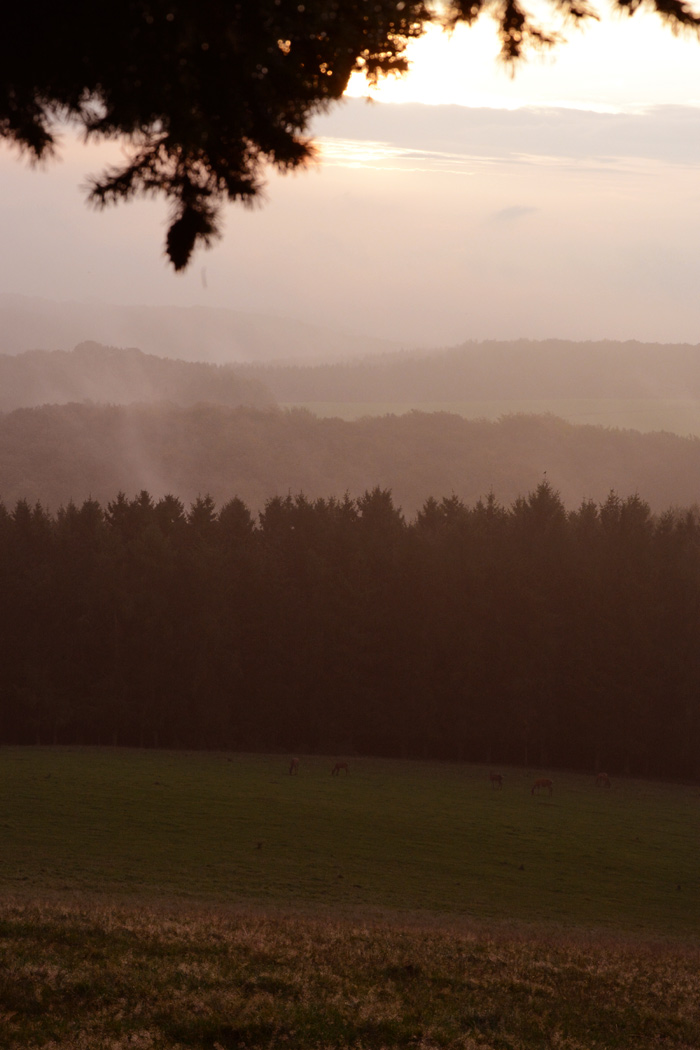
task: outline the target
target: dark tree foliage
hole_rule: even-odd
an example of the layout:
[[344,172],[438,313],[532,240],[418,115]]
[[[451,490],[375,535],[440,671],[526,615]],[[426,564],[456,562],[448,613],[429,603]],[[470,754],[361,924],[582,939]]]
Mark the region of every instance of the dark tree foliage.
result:
[[176,497],[118,496],[103,509],[95,500],[62,508],[55,517],[23,500],[0,515],[0,743],[70,743],[347,753],[568,767],[673,777],[700,778],[700,517],[697,510],[669,511],[655,519],[642,499],[611,496],[567,514],[557,493],[546,484],[506,509],[492,495],[470,508],[455,497],[428,500],[413,522],[406,521],[387,490],[377,488],[357,498],[308,500],[304,495],[271,498],[256,522],[238,497],[218,509],[206,495],[186,509]]
[[[363,70],[370,80],[406,70],[406,41],[421,35],[430,21],[472,24],[485,12],[497,20],[504,60],[514,62],[528,46],[548,46],[561,38],[550,26],[538,24],[519,0],[303,0],[130,0],[112,6],[76,0],[62,4],[39,0],[32,4],[14,3],[5,14],[0,42],[0,134],[38,160],[52,156],[56,148],[56,127],[63,121],[79,126],[88,138],[121,139],[129,149],[128,161],[92,180],[89,197],[97,207],[143,194],[163,194],[172,207],[165,252],[177,271],[185,268],[196,244],[209,245],[219,235],[221,204],[228,200],[250,203],[260,194],[265,164],[283,171],[301,167],[314,156],[308,133],[310,118],[341,98],[353,70]],[[700,18],[683,0],[646,0],[670,25],[697,31]],[[579,23],[597,16],[587,0],[551,0],[552,12]],[[642,5],[642,0],[614,0],[616,7],[631,14]]]

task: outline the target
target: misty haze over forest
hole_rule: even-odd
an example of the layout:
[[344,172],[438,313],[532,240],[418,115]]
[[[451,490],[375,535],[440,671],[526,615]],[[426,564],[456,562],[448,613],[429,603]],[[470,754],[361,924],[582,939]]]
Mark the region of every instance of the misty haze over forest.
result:
[[33,349],[70,350],[83,341],[95,341],[109,346],[136,347],[145,353],[171,358],[217,363],[258,362],[273,360],[297,361],[342,360],[356,355],[400,349],[401,344],[358,333],[344,332],[270,314],[247,313],[224,308],[200,306],[131,306],[73,302],[61,302],[20,295],[0,294],[0,354],[14,354]]
[[[402,349],[346,335],[287,327],[284,321],[213,311],[76,309],[48,305],[39,326],[6,300],[10,352],[0,353],[0,564],[16,616],[0,642],[14,704],[0,726],[0,738],[9,743],[98,743],[324,751],[590,767],[645,775],[696,774],[696,661],[684,659],[694,637],[699,526],[700,438],[671,432],[699,416],[700,346],[628,342],[472,341],[450,348]],[[555,414],[576,404],[604,405],[616,420],[665,412],[670,428],[576,425]],[[102,345],[93,337],[122,324],[149,347]],[[528,402],[549,407],[538,414],[514,410]],[[73,347],[55,345],[77,331],[84,337]],[[484,419],[480,408],[500,406],[499,418]]]
[[[700,478],[700,439],[687,435],[700,434],[700,346],[634,343],[545,341],[471,342],[450,349],[395,350],[368,340],[309,329],[305,344],[295,326],[285,358],[285,321],[241,316],[225,311],[111,308],[95,310],[46,302],[36,315],[14,296],[3,300],[12,352],[0,353],[0,496],[9,505],[23,497],[55,509],[69,502],[146,490],[157,498],[171,493],[188,502],[206,493],[220,504],[237,495],[257,513],[271,497],[302,492],[311,498],[355,496],[376,486],[390,490],[406,515],[414,516],[428,498],[456,495],[472,504],[492,491],[504,504],[533,490],[545,477],[572,510],[587,498],[602,502],[612,490],[624,497],[639,493],[656,512],[697,503]],[[72,332],[93,337],[97,331],[130,330],[159,353],[86,341],[72,348],[54,346]],[[330,361],[317,360],[328,335]],[[583,417],[608,426],[576,425]],[[342,360],[331,360],[344,346]],[[174,330],[180,333],[170,353]]]

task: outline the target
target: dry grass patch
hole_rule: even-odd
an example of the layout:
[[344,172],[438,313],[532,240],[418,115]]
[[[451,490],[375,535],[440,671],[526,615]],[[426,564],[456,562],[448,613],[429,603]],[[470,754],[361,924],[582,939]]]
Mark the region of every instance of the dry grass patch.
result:
[[695,1050],[700,1043],[700,948],[539,933],[524,928],[514,932],[434,924],[418,925],[367,919],[320,919],[242,910],[152,907],[49,901],[41,903],[6,897],[0,905],[0,1045],[4,1048],[180,1048],[352,1048],[364,1050],[399,1047],[518,1050],[664,1047],[675,1050]]

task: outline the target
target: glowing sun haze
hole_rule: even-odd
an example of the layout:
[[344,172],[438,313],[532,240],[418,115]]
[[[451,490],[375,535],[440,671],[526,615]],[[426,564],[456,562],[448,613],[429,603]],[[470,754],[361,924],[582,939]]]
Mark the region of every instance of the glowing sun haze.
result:
[[564,31],[569,42],[542,57],[532,56],[512,77],[497,61],[497,37],[488,19],[449,38],[434,30],[412,46],[413,71],[402,80],[384,82],[373,94],[381,103],[366,103],[366,82],[354,79],[347,100],[314,123],[320,158],[315,170],[293,177],[270,177],[265,205],[250,211],[233,205],[227,209],[224,238],[212,251],[199,253],[184,276],[174,276],[162,257],[165,209],[158,201],[141,201],[96,213],[85,207],[81,185],[119,151],[118,145],[85,148],[67,136],[62,163],[31,171],[4,148],[0,153],[0,222],[5,250],[0,256],[0,292],[67,300],[212,306],[282,316],[399,340],[405,345],[439,346],[474,338],[605,338],[700,342],[700,42],[675,37],[655,18],[641,14]]
[[[509,109],[527,105],[560,105],[594,109],[613,110],[668,103],[700,103],[700,90],[698,41],[692,34],[676,35],[662,25],[658,16],[641,10],[633,18],[611,12],[603,5],[599,22],[590,21],[582,30],[564,23],[554,24],[566,42],[541,52],[529,52],[518,66],[516,76],[499,61],[499,44],[494,21],[485,16],[471,28],[461,25],[450,35],[431,25],[422,38],[409,42],[407,53],[412,65],[407,76],[386,78],[375,88],[369,88],[362,74],[353,75],[347,93],[348,97],[371,97],[378,101],[398,103],[415,102],[436,105],[490,106]],[[545,25],[551,25],[551,11],[541,4],[527,4]]]

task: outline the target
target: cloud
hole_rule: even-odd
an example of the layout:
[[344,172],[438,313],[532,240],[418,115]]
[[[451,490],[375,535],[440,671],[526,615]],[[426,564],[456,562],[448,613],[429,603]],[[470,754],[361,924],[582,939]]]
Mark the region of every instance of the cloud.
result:
[[556,107],[526,107],[515,110],[475,109],[459,106],[431,106],[414,103],[395,105],[365,102],[359,99],[349,99],[344,104],[318,120],[314,130],[318,136],[381,142],[387,147],[460,157],[466,162],[470,158],[489,158],[503,160],[526,156],[569,159],[577,161],[602,163],[611,158],[630,158],[652,160],[669,164],[700,165],[700,106],[664,105],[637,112],[612,113]]
[[528,215],[536,213],[541,210],[537,207],[517,205],[513,205],[498,210],[490,215],[488,221],[500,224],[511,224]]
[[[79,188],[86,172],[98,170],[110,159],[100,151],[67,149],[65,162],[39,174],[0,153],[0,222],[9,248],[0,259],[0,290],[49,298],[220,306],[246,312],[270,313],[402,340],[408,345],[444,345],[470,338],[627,338],[697,342],[700,325],[700,251],[696,234],[700,224],[700,108],[676,106],[625,114],[543,108],[505,111],[446,106],[369,104],[352,99],[315,123],[322,158],[315,171],[294,178],[270,177],[266,205],[256,210],[227,207],[225,237],[184,275],[174,277],[160,258],[166,212],[160,201],[144,200],[96,214],[85,207]],[[200,275],[206,264],[206,289]]]
[[329,165],[350,168],[364,168],[388,171],[423,172],[443,171],[450,174],[471,175],[472,171],[468,170],[470,159],[460,153],[404,147],[386,142],[348,138],[324,137],[318,143],[322,163]]

